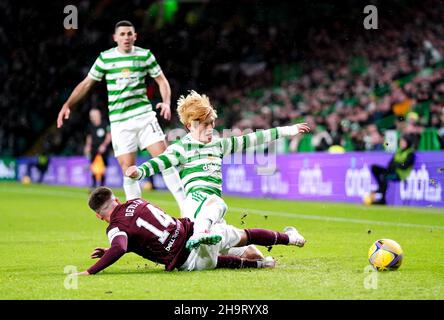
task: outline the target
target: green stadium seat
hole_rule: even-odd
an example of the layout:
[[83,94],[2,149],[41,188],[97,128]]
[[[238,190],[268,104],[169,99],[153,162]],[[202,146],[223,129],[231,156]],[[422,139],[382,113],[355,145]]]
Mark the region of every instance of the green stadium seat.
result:
[[433,101],[426,101],[416,104],[413,110],[415,112],[420,116],[420,123],[424,124],[423,125],[428,123],[429,122],[430,114],[430,106],[432,102]]
[[385,84],[381,86],[379,85],[377,85],[374,91],[375,96],[377,97],[381,97],[391,92],[391,89],[389,84]]
[[355,150],[355,146],[352,140],[349,136],[346,136],[344,139],[344,145],[345,151],[350,152],[348,151],[353,151]]
[[438,136],[438,132],[436,128],[432,127],[433,128],[425,128],[422,133],[421,135],[418,149],[421,151],[433,151],[440,150],[440,144]]
[[394,115],[390,115],[388,116],[383,118],[376,121],[375,122],[379,130],[389,129],[394,127],[395,125],[396,116]]
[[297,151],[300,152],[314,152],[315,150],[311,142],[313,134],[309,133],[303,135],[301,141],[299,142]]
[[403,77],[396,80],[396,82],[400,87],[404,87],[404,85],[412,81],[413,79],[416,75],[416,73],[412,73],[408,75]]

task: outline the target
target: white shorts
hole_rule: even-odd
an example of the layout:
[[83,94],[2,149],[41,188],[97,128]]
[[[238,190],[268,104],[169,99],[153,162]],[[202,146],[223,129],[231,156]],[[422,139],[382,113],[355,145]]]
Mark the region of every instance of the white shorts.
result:
[[165,135],[160,126],[156,117],[156,113],[152,111],[145,115],[127,120],[127,121],[111,123],[111,128],[112,144],[114,152],[114,156],[117,157],[124,154],[137,152],[139,148],[142,150],[155,143],[165,140]]
[[212,269],[216,268],[218,256],[223,252],[224,252],[238,244],[241,238],[240,230],[232,226],[225,223],[218,223],[212,226],[212,232],[216,233],[222,236],[222,240],[216,245],[200,245],[197,249],[193,249],[185,263],[179,267],[179,270],[183,270],[192,271]]
[[201,209],[205,201],[210,197],[216,197],[220,203],[226,207],[227,206],[224,200],[216,195],[211,195],[204,192],[199,191],[191,192],[187,195],[183,205],[182,216],[185,218],[189,218],[192,222],[200,215],[205,214]]
[[[188,194],[182,207],[182,215],[184,218],[188,218],[193,222],[200,215],[205,215],[205,212],[200,211],[200,209],[203,205],[203,204],[210,195],[204,192],[199,191],[195,191]],[[243,247],[235,247],[221,250],[220,254],[224,255],[229,254],[229,255],[242,256],[247,249],[248,245]],[[227,206],[223,199],[215,195],[212,196],[218,197],[216,198],[226,206]],[[226,221],[222,218],[219,223],[227,225]],[[214,230],[211,231],[214,232]]]

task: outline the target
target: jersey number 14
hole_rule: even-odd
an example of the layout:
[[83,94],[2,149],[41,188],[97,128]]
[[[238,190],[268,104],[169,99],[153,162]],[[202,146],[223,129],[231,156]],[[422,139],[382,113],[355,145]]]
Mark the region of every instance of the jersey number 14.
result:
[[[139,227],[143,227],[158,237],[158,241],[163,245],[170,234],[167,230],[160,230],[156,227],[145,220],[139,217],[136,221],[136,225]],[[166,229],[171,224],[175,225],[175,222],[172,217],[164,213],[164,212],[150,204],[147,204],[147,208],[148,208],[159,223],[162,226]]]

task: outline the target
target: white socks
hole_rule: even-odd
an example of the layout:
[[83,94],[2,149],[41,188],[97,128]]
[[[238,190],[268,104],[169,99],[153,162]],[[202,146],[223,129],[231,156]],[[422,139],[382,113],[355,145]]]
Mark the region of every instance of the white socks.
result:
[[[180,177],[176,168],[172,167],[163,171],[162,174],[165,184],[175,198],[182,212],[181,205],[185,202],[185,195]],[[123,186],[125,193],[127,201],[137,198],[141,198],[142,194],[140,186],[139,181],[128,177],[124,177],[124,181]]]
[[208,231],[210,231],[211,227],[214,223],[222,222],[224,216],[227,210],[227,207],[224,201],[220,198],[216,196],[208,196],[200,211],[195,218],[194,225],[194,233],[202,233]]
[[206,218],[202,218],[200,219],[196,219],[194,222],[194,229],[193,233],[196,234],[206,233],[209,232],[212,222],[210,219]]
[[[165,183],[170,192],[172,193],[178,204],[181,212],[183,211],[182,208],[182,204],[184,203],[185,199],[185,194],[181,180],[178,172],[176,168],[174,166],[163,171],[162,174]],[[182,217],[182,212],[181,215]]]
[[125,192],[127,202],[128,201],[137,198],[141,198],[141,189],[138,180],[132,180],[134,179],[128,177],[124,177],[123,187]]

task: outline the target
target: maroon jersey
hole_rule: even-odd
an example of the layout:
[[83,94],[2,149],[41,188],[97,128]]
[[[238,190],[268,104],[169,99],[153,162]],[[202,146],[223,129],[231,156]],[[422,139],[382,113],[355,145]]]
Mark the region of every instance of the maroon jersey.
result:
[[165,269],[168,271],[180,266],[185,262],[189,254],[189,250],[185,248],[186,241],[191,235],[193,231],[193,223],[188,218],[182,219],[177,219],[170,216],[157,207],[142,199],[134,199],[127,202],[116,207],[111,215],[110,223],[106,231],[111,245],[115,237],[122,236],[127,238],[127,247],[126,252],[133,252],[149,260],[165,265]]

